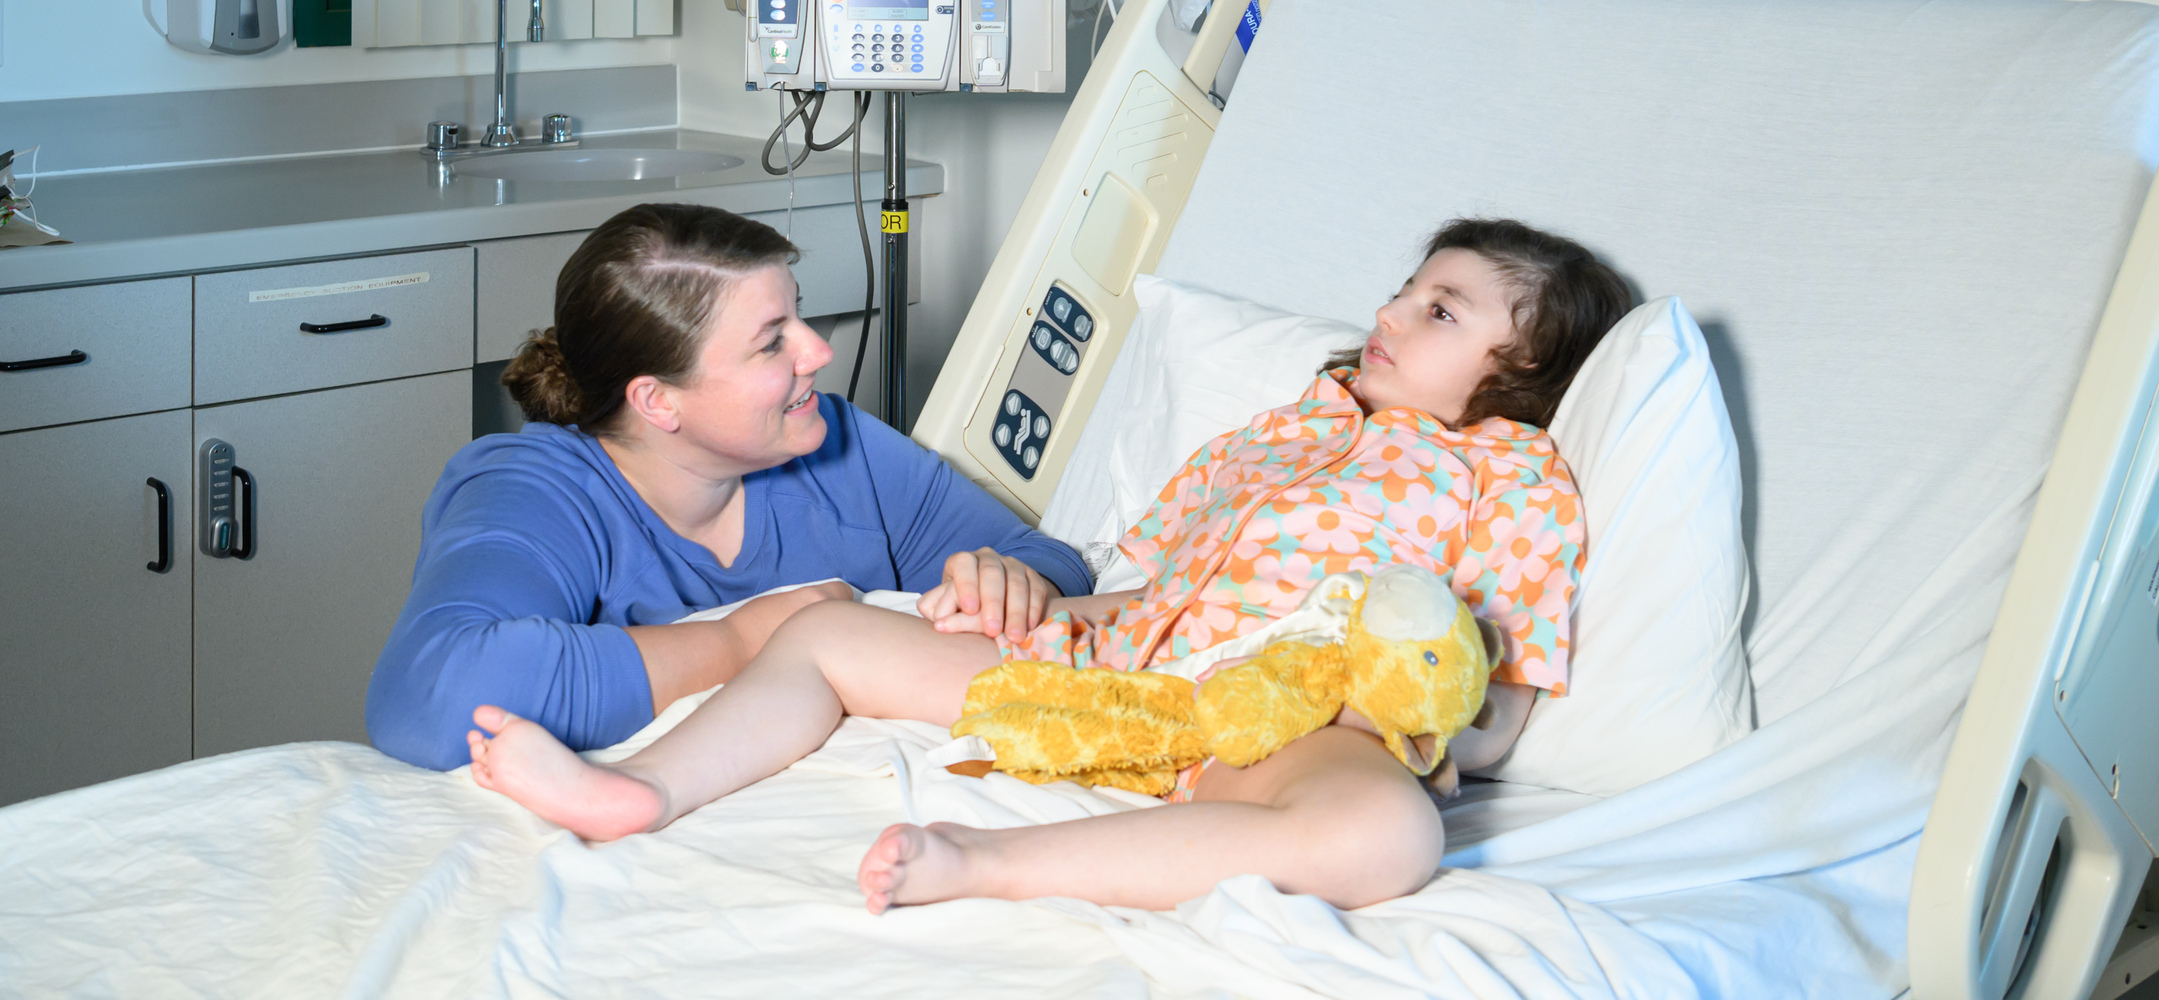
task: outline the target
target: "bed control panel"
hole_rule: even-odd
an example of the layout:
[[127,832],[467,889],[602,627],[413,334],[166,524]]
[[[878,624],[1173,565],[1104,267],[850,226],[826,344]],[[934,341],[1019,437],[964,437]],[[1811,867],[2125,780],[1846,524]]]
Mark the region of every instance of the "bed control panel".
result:
[[1008,466],[1026,480],[1032,480],[1046,455],[1050,438],[1090,344],[1094,328],[1093,316],[1070,289],[1053,283],[1033,315],[1026,341],[1028,348],[1013,369],[989,432],[991,442]]
[[1050,417],[1039,404],[1018,390],[1007,390],[991,432],[991,438],[1008,464],[1024,478],[1031,480],[1040,462],[1052,425]]

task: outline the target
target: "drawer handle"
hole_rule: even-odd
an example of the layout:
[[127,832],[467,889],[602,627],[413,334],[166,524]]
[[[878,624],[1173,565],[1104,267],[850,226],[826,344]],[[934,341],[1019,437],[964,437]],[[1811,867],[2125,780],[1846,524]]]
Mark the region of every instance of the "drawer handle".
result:
[[0,362],[0,371],[20,371],[80,364],[86,362],[90,357],[84,352],[78,349],[70,351],[67,355],[18,361]]
[[388,318],[380,314],[373,314],[366,319],[327,324],[300,323],[299,327],[301,331],[312,334],[326,334],[386,326],[390,322]]
[[147,485],[155,490],[158,503],[157,521],[158,525],[158,547],[156,560],[147,564],[147,568],[150,572],[161,574],[168,572],[172,564],[171,518],[172,514],[171,494],[167,485],[155,477],[147,478]]

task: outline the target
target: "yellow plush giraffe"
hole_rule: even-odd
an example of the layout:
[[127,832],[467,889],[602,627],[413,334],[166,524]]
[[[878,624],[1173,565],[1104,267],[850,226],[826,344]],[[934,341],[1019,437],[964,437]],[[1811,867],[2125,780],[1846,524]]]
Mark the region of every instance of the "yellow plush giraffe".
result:
[[995,751],[994,768],[1035,783],[1068,780],[1161,796],[1173,789],[1177,771],[1212,756],[1234,766],[1246,766],[1332,721],[1345,705],[1372,721],[1390,751],[1417,775],[1429,774],[1445,756],[1447,742],[1476,718],[1501,646],[1496,628],[1475,618],[1440,576],[1422,568],[1395,565],[1368,575],[1361,572],[1331,575],[1310,593],[1298,612],[1247,640],[1267,641],[1255,657],[1193,684],[1174,668],[1129,673],[1034,661],[1009,661],[974,678],[954,737],[979,736]]

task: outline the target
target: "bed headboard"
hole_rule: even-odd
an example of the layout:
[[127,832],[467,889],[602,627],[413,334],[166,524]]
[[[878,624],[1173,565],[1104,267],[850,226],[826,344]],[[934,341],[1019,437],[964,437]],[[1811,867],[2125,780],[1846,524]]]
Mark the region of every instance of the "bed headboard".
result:
[[[1783,662],[1782,647],[1845,662],[1986,513],[2015,500],[2047,458],[2159,154],[2157,9],[2127,3],[1833,1],[1796,4],[1541,0],[1537,3],[1410,2],[1357,4],[1278,0],[1156,273],[1297,312],[1364,322],[1413,269],[1421,238],[1453,215],[1506,215],[1580,239],[1630,277],[1644,298],[1680,294],[1710,334],[1742,446],[1758,601],[1752,649],[1764,722],[1835,683],[1837,670]],[[1382,23],[1386,32],[1357,32],[1363,59],[1389,67],[1384,90],[1313,71],[1341,57],[1351,26]],[[1836,604],[1790,604],[1837,585]]]

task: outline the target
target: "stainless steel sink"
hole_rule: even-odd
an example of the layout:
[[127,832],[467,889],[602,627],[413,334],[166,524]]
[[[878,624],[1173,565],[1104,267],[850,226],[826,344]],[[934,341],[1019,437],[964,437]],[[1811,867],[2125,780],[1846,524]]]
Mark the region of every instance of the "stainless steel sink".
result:
[[475,156],[454,162],[451,170],[460,175],[516,181],[576,182],[661,179],[723,171],[744,164],[743,158],[719,153],[665,148],[583,148],[521,151]]

